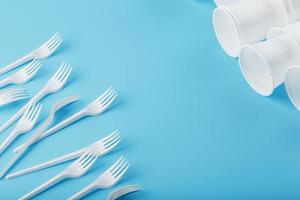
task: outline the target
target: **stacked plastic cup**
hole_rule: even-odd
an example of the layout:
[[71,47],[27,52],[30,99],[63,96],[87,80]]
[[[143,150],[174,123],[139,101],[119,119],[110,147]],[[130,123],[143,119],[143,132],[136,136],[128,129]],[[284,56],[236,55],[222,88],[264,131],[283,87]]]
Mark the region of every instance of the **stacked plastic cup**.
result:
[[280,35],[262,42],[252,45],[245,45],[241,50],[239,58],[239,61],[242,73],[249,84],[256,92],[264,96],[268,96],[272,94],[275,88],[284,82],[284,78],[286,73],[291,66],[296,65],[300,65],[300,47],[297,42],[291,34],[285,33]]
[[242,46],[249,44],[254,44],[265,39],[269,30],[274,27],[282,27],[294,23],[300,19],[300,0],[247,0],[231,4],[229,0],[228,3],[217,7],[214,12],[213,17],[214,29],[219,42],[222,47],[227,54],[233,57],[237,57]]
[[[295,65],[289,67],[289,68],[286,72],[284,78],[285,87],[288,95],[291,101],[296,108],[300,111],[300,64],[298,63],[299,64],[294,63]],[[293,37],[299,46],[300,46],[300,22],[295,23],[282,28],[274,28],[270,30],[268,34],[268,38],[275,38],[282,35],[287,34],[288,34]]]

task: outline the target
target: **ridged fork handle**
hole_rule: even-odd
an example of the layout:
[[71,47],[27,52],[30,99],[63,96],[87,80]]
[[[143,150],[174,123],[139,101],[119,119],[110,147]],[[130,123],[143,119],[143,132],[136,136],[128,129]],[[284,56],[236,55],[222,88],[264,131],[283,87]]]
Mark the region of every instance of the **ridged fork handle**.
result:
[[93,183],[92,183],[81,190],[69,198],[68,200],[76,200],[80,199],[93,191],[97,189],[97,187],[94,181]]
[[16,113],[0,127],[0,133],[2,133],[4,131],[19,118],[20,118],[20,117],[25,111],[28,107],[29,106],[34,102],[36,102],[43,98],[43,97],[48,94],[42,89],[39,93],[38,93],[29,101]]
[[30,199],[42,192],[49,188],[53,186],[64,179],[65,177],[60,173],[41,185],[36,188],[30,192],[20,198],[19,200],[25,200]]
[[[49,135],[53,134],[69,125],[75,122],[88,115],[84,110],[82,110],[73,115],[63,121],[59,123],[53,127],[44,132],[35,142],[37,142],[44,138],[49,136]],[[22,145],[21,145],[17,147],[13,150],[14,153],[18,152],[24,145],[23,143]]]
[[24,175],[33,172],[50,167],[67,161],[75,159],[79,157],[83,154],[85,149],[81,149],[81,150],[76,151],[59,157],[43,163],[33,166],[29,168],[12,173],[6,176],[6,179],[9,179]]
[[28,54],[22,57],[10,64],[0,69],[0,75],[4,74],[12,70],[25,63],[33,59],[33,57],[31,53],[29,54]]

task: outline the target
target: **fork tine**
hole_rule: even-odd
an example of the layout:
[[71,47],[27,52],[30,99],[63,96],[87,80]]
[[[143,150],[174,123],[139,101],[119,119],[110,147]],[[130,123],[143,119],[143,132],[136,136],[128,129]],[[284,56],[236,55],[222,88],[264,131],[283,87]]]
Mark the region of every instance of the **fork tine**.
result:
[[107,90],[102,93],[103,94],[99,96],[94,102],[97,102],[105,96],[106,96],[106,94],[110,92],[113,88],[111,85]]
[[42,109],[42,105],[39,104],[38,107],[37,111],[36,111],[34,116],[31,121],[34,123],[36,123],[37,120],[40,114]]
[[19,96],[21,97],[9,98],[8,99],[8,103],[10,103],[21,100],[30,98],[26,96]]
[[7,95],[8,94],[10,96],[12,96],[22,94],[28,94],[26,90],[14,90],[12,91],[8,91]]
[[35,61],[35,62],[31,67],[26,70],[26,73],[30,75],[33,74],[38,71],[41,66],[41,63],[39,61]]
[[97,154],[96,156],[95,154],[90,160],[85,163],[84,168],[87,170],[95,163],[98,158]]
[[31,105],[29,109],[30,109],[30,112],[27,113],[29,114],[25,117],[30,121],[32,117],[36,111],[37,107],[37,103],[35,103]]
[[18,91],[20,92],[11,93],[10,96],[13,97],[20,95],[30,95],[25,91]]
[[37,117],[39,114],[41,110],[41,106],[38,102],[35,106],[33,111],[30,117],[30,121],[34,122],[35,120],[33,119],[37,118]]
[[35,58],[32,62],[30,62],[27,66],[22,69],[27,72],[28,71],[35,67],[39,62],[38,63],[38,59]]
[[60,76],[57,76],[57,80],[60,80],[58,81],[63,82],[64,78],[67,76],[71,69],[71,66],[67,63],[64,61],[62,65],[64,66],[64,67],[63,71],[58,75]]
[[70,65],[67,70],[67,71],[64,76],[60,81],[62,84],[65,84],[70,75],[72,71],[72,67]]
[[100,103],[104,106],[109,105],[114,101],[117,96],[117,92],[115,90],[114,93],[105,100],[102,102]]
[[110,146],[115,144],[115,143],[120,141],[121,140],[121,136],[119,135],[117,135],[109,141],[103,144],[104,148],[109,148]]
[[62,66],[62,70],[61,71],[56,77],[57,80],[60,80],[62,76],[66,73],[66,71],[68,68],[68,64],[64,61],[61,66]]
[[85,163],[89,161],[95,154],[95,149],[96,148],[92,147],[90,152],[85,158],[81,160],[80,164],[83,166],[85,165]]
[[52,45],[57,41],[62,38],[61,35],[57,34],[51,41],[50,40],[48,44],[47,42],[47,46],[49,49],[51,45]]
[[91,163],[96,157],[97,159],[97,155],[95,153],[91,153],[88,159],[85,160],[82,164],[83,168],[85,168],[88,164],[89,166],[90,161]]
[[34,108],[34,104],[31,105],[27,108],[25,112],[22,116],[21,118],[22,120],[27,119],[28,119],[31,114],[31,113]]
[[117,176],[116,175],[114,181],[115,183],[115,184],[122,178],[129,168],[130,166],[127,162],[127,166],[124,168],[123,169]]
[[122,136],[118,135],[116,137],[107,143],[105,144],[104,145],[105,148],[111,148],[109,147],[113,145],[114,146],[120,142],[121,141],[121,137]]
[[114,131],[102,139],[101,138],[101,142],[105,143],[105,142],[110,140],[110,138],[114,137],[114,136],[119,134],[119,130],[116,130]]
[[45,42],[44,45],[48,45],[50,43],[57,37],[58,37],[59,33],[57,32],[49,39],[47,39],[49,40]]
[[61,65],[52,77],[51,79],[56,79],[57,77],[58,76],[59,76],[62,71],[63,71],[65,67],[64,63],[61,64]]
[[111,170],[111,173],[114,174],[118,171],[121,167],[122,166],[126,163],[126,159],[124,157],[121,162],[116,166],[115,167],[115,168]]
[[14,99],[21,97],[28,97],[29,98],[30,97],[28,93],[17,93],[19,94],[14,94],[10,96],[13,100]]
[[76,161],[77,163],[81,163],[84,158],[92,151],[92,148],[88,148],[83,155],[80,156]]
[[108,170],[105,171],[107,172],[111,172],[115,167],[119,165],[120,161],[121,163],[123,159],[124,161],[124,156],[121,156]]
[[91,151],[90,153],[87,154],[80,162],[81,165],[83,165],[92,155]]
[[116,177],[129,165],[127,161],[125,159],[123,164],[122,162],[122,166],[121,164],[118,169],[113,173],[114,177]]
[[66,62],[64,61],[61,65],[62,69],[58,75],[57,73],[56,79],[59,80],[60,80],[63,75],[67,69],[68,66]]
[[50,44],[48,46],[49,50],[51,51],[51,50],[56,48],[56,47],[60,45],[60,44],[63,40],[63,39],[61,36],[59,37],[54,41]]
[[104,150],[102,155],[104,155],[104,154],[109,152],[113,149],[121,142],[121,138],[120,138],[117,140],[112,144],[108,146],[106,146]]
[[102,102],[109,97],[115,92],[115,89],[113,88],[112,87],[110,91],[105,94],[107,95],[102,96],[101,100],[100,97],[98,101],[98,102]]

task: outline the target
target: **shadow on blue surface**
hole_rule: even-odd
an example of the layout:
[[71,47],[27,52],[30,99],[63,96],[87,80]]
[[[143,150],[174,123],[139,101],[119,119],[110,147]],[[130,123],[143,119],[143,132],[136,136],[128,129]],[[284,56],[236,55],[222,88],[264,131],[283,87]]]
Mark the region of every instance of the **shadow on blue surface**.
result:
[[284,105],[284,106],[289,107],[289,108],[294,110],[295,109],[290,100],[286,92],[284,84],[281,84],[279,87],[274,90],[273,94],[269,97],[267,98],[272,101],[277,102]]
[[204,5],[208,7],[209,7],[213,8],[216,7],[215,2],[214,4],[213,0],[191,0],[199,4]]

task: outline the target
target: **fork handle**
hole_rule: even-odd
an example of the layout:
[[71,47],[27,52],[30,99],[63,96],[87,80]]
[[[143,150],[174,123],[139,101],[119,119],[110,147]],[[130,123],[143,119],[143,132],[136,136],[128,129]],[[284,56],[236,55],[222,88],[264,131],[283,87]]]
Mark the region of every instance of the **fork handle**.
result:
[[21,196],[20,200],[25,200],[30,199],[42,192],[58,183],[59,182],[64,179],[64,176],[60,173],[44,183],[33,190],[22,197]]
[[[60,130],[84,117],[87,116],[84,111],[85,110],[82,110],[73,115],[63,121],[59,123],[53,127],[44,132],[35,142],[37,142],[42,139],[49,136],[50,135],[55,133]],[[18,152],[24,145],[23,143],[22,145],[21,145],[17,147],[13,150],[14,153]]]
[[32,54],[28,54],[18,59],[12,63],[0,69],[0,75],[4,74],[10,71],[23,64],[33,59],[33,58]]
[[96,185],[95,183],[91,183],[91,184],[87,186],[81,190],[76,193],[67,200],[76,200],[80,199],[93,191],[97,189]]
[[17,120],[20,118],[20,117],[25,111],[30,104],[31,102],[30,100],[28,103],[24,105],[21,109],[10,118],[9,119],[9,120],[4,123],[0,128],[0,133],[4,132],[7,128]]
[[43,163],[30,167],[26,169],[15,172],[10,174],[5,177],[7,179],[11,179],[20,176],[24,175],[40,170],[56,165],[67,161],[72,160],[79,157],[83,154],[85,149],[81,149],[77,151],[75,151],[73,152],[59,157]]
[[2,154],[5,149],[13,142],[18,135],[19,134],[15,131],[12,131],[10,135],[2,142],[4,143],[1,143],[0,148],[0,154]]

